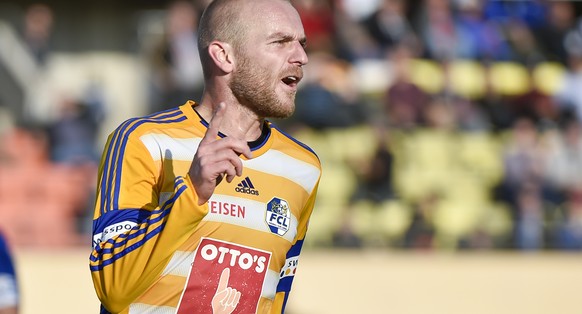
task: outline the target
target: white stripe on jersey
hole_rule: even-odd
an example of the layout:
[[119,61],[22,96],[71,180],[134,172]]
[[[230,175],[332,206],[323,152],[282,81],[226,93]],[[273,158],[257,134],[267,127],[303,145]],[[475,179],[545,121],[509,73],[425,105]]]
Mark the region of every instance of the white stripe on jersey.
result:
[[191,267],[191,263],[193,262],[196,251],[190,252],[180,251],[176,251],[162,273],[162,276],[168,275],[172,275],[184,277],[187,277],[190,271]]
[[196,151],[201,141],[201,138],[186,138],[182,139],[178,138],[173,138],[165,134],[161,134],[149,133],[151,134],[146,134],[140,137],[140,139],[149,152],[154,161],[160,161],[162,157],[165,159],[173,160],[192,161]]
[[0,274],[0,309],[17,306],[18,304],[18,291],[15,278],[9,274]]
[[319,177],[320,172],[318,168],[310,164],[294,158],[279,151],[271,149],[259,157],[244,162],[244,166],[255,170],[283,177],[292,181],[303,187],[307,193],[311,193]]
[[[208,214],[204,217],[203,221],[207,221],[227,223],[268,233],[272,233],[265,220],[266,218],[266,204],[264,203],[242,198],[219,194],[214,194],[209,201],[209,209]],[[215,202],[231,204],[245,207],[245,217],[232,216],[230,215],[213,212],[213,208],[210,202]],[[281,237],[292,243],[297,233],[298,222],[296,217],[291,213],[289,230]]]
[[[311,193],[316,183],[319,176],[319,169],[315,166],[292,157],[279,151],[271,149],[259,157],[248,160],[243,160],[243,166],[258,171],[283,177],[290,180],[303,187],[307,193]],[[148,150],[154,161],[158,161],[163,157],[167,159],[185,161],[192,161],[201,140],[200,138],[195,138],[177,139],[164,134],[146,134],[139,138]]]
[[261,296],[265,298],[271,299],[271,300],[275,298],[276,293],[276,289],[279,282],[279,277],[280,277],[279,273],[269,269],[266,274],[261,293]]
[[151,305],[140,303],[132,303],[130,306],[129,310],[129,314],[175,314],[178,308],[166,306],[159,306]]

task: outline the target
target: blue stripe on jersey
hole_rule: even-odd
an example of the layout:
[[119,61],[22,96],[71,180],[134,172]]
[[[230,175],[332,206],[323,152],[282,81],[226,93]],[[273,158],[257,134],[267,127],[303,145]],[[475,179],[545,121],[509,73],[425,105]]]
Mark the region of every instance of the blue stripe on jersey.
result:
[[[116,238],[110,239],[105,243],[112,243],[114,247],[106,249],[100,247],[96,249],[97,255],[104,254],[112,253],[114,249],[124,246],[126,242],[139,236],[147,232],[147,227],[160,221],[164,219],[169,213],[175,201],[182,193],[186,189],[186,185],[182,185],[178,190],[174,196],[164,204],[163,208],[159,210],[153,211],[151,213],[148,221],[137,222],[140,223],[147,222],[147,225],[145,226],[137,232],[131,234],[129,233],[121,234]],[[92,255],[91,258],[92,261],[97,261],[98,259]],[[133,230],[138,230],[139,226],[135,226]],[[159,215],[152,219],[151,217],[156,216],[154,215]],[[137,243],[143,244],[142,241]],[[183,183],[182,179],[179,183]]]
[[[113,170],[112,166],[116,166],[111,164],[111,159],[115,157],[117,154],[120,138],[120,134],[123,133],[126,127],[140,118],[133,118],[127,120],[123,123],[116,129],[106,150],[104,166],[102,173],[101,184],[101,199],[100,210],[102,215],[106,211],[106,207],[105,205],[109,203],[110,199],[110,189],[111,183],[110,179],[112,178]],[[179,108],[175,108],[164,111],[155,113],[151,115],[146,116],[143,118],[154,118],[160,116],[162,117],[166,114],[174,112],[179,112]]]
[[[137,249],[144,245],[147,241],[160,233],[164,229],[166,222],[162,223],[162,224],[146,234],[142,240],[126,248],[122,251],[114,255],[110,258],[104,261],[100,264],[96,266],[91,266],[90,269],[92,271],[97,271],[101,270],[105,267],[113,263],[117,260]],[[112,248],[107,250],[101,250],[103,251],[98,253],[102,254],[108,254],[113,252]],[[144,234],[146,230],[144,228],[138,232],[140,235]],[[126,241],[132,238],[133,237],[127,237]],[[121,238],[121,234],[118,239]]]
[[130,135],[136,128],[145,123],[149,123],[154,122],[158,124],[162,124],[175,123],[182,122],[188,118],[180,112],[181,117],[171,120],[160,121],[154,120],[142,120],[134,124],[126,133],[121,147],[121,151],[118,157],[116,164],[117,164],[115,178],[114,198],[113,203],[113,208],[118,208],[119,191],[121,183],[121,174],[122,168],[123,158],[125,151],[126,146]]
[[[257,144],[253,143],[253,147],[250,147],[252,152],[259,149],[262,148],[269,139],[271,135],[272,131],[271,133],[270,130],[269,130],[263,140],[263,141]],[[263,130],[262,132],[264,132]]]
[[15,272],[13,264],[8,246],[4,239],[3,235],[1,233],[0,236],[0,273],[10,274],[10,275],[14,276]]
[[[121,173],[122,162],[122,158],[129,135],[138,126],[145,123],[166,123],[179,122],[186,119],[180,109],[175,108],[166,111],[160,112],[141,118],[132,118],[121,124],[119,128],[115,132],[112,138],[107,151],[106,160],[104,164],[103,174],[101,185],[101,214],[113,209],[117,208],[116,195],[113,195],[114,201],[111,200],[112,194],[112,188],[115,175]],[[162,121],[164,119],[173,118],[182,114],[182,119]],[[115,190],[118,191],[118,185]],[[115,159],[115,163],[111,162]],[[128,131],[125,130],[130,127]],[[121,180],[119,178],[116,182]]]
[[101,304],[100,310],[100,314],[112,314],[102,305]]
[[[278,284],[276,290],[278,292],[285,292],[285,296],[282,309],[282,312],[284,312],[285,308],[292,285],[293,280],[294,276],[289,276],[281,279]],[[299,256],[301,251],[304,240],[298,240],[289,250],[286,255],[286,259],[297,257]]]
[[108,226],[125,221],[129,221],[138,223],[148,218],[152,213],[151,211],[137,208],[124,208],[123,210],[115,211],[111,211],[106,213],[93,221],[93,235],[95,235],[103,232]]
[[286,258],[290,258],[299,256],[301,251],[304,240],[298,240],[289,250],[287,253]]
[[160,225],[146,234],[148,226],[164,219],[170,212],[176,199],[187,189],[182,177],[177,177],[175,183],[176,186],[181,185],[177,190],[172,198],[168,200],[160,210],[152,211],[150,217],[159,213],[160,215],[154,219],[150,219],[144,227],[138,231],[132,234],[121,234],[117,237],[107,241],[106,244],[111,243],[113,247],[105,249],[102,247],[97,247],[95,250],[96,255],[92,254],[90,257],[91,262],[97,262],[100,256],[113,253],[114,249],[124,246],[128,241],[145,234],[144,238],[128,247],[106,260],[103,260],[101,264],[90,267],[91,271],[98,271],[134,250],[140,247],[149,240],[161,232],[164,228],[166,223],[165,222]]
[[[284,278],[280,280],[277,288],[277,292],[285,291],[284,297],[284,299],[281,313],[284,313],[286,305],[290,292],[294,276],[290,276]],[[284,290],[279,291],[279,287],[284,287]]]
[[98,248],[99,254],[111,254],[115,249],[123,246],[130,240],[137,238],[144,234],[148,232],[147,227],[154,224],[159,222],[165,218],[168,214],[170,210],[166,210],[156,217],[147,221],[147,225],[140,229],[139,230],[139,226],[135,226],[132,230],[138,230],[137,232],[131,233],[132,232],[120,234],[116,239],[111,239],[106,242],[108,243],[113,243],[113,246],[109,248]]
[[294,142],[303,148],[310,152],[318,158],[319,161],[319,157],[317,155],[310,147],[296,139],[292,136],[288,134],[280,129],[275,125],[272,122],[271,125],[272,129],[275,129],[280,133]]

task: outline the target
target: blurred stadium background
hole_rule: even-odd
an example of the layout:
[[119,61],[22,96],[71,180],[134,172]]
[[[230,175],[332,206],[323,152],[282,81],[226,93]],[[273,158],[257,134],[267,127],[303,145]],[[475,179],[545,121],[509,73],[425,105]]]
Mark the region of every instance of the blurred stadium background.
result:
[[[292,119],[275,122],[317,151],[325,169],[289,311],[293,314],[335,313],[581,313],[577,293],[582,287],[582,94],[582,3],[573,1],[403,0],[292,0],[304,20],[310,61],[297,98],[297,110]],[[198,15],[209,1],[105,0],[96,2],[49,0],[44,2],[0,0],[0,226],[14,249],[21,285],[23,313],[96,313],[98,304],[92,290],[88,267],[92,213],[98,158],[107,135],[123,120],[181,104],[187,99],[197,100],[203,87],[195,40]]]

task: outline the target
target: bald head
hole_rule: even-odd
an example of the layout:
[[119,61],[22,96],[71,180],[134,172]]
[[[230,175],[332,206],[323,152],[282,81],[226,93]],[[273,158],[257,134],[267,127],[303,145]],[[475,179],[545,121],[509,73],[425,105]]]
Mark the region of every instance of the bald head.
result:
[[199,33],[198,44],[205,77],[208,77],[210,71],[209,67],[211,62],[208,52],[209,45],[214,41],[218,41],[230,44],[234,49],[238,49],[241,43],[246,39],[249,28],[253,24],[249,22],[256,13],[252,9],[253,5],[262,2],[267,2],[278,1],[290,3],[289,0],[213,0],[205,10],[201,18],[198,33]]

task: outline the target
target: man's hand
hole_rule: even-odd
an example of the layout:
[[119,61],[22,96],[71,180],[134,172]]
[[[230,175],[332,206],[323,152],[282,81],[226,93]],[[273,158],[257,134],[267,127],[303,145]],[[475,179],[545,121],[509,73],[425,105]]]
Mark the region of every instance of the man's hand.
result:
[[226,110],[226,104],[220,103],[216,111],[214,112],[205,135],[201,141],[189,171],[189,174],[194,186],[199,199],[199,205],[206,203],[213,193],[215,188],[221,181],[225,174],[227,182],[231,182],[235,176],[241,176],[243,168],[242,161],[238,155],[242,154],[250,159],[252,155],[251,151],[245,140],[229,137],[219,138],[218,135]]

